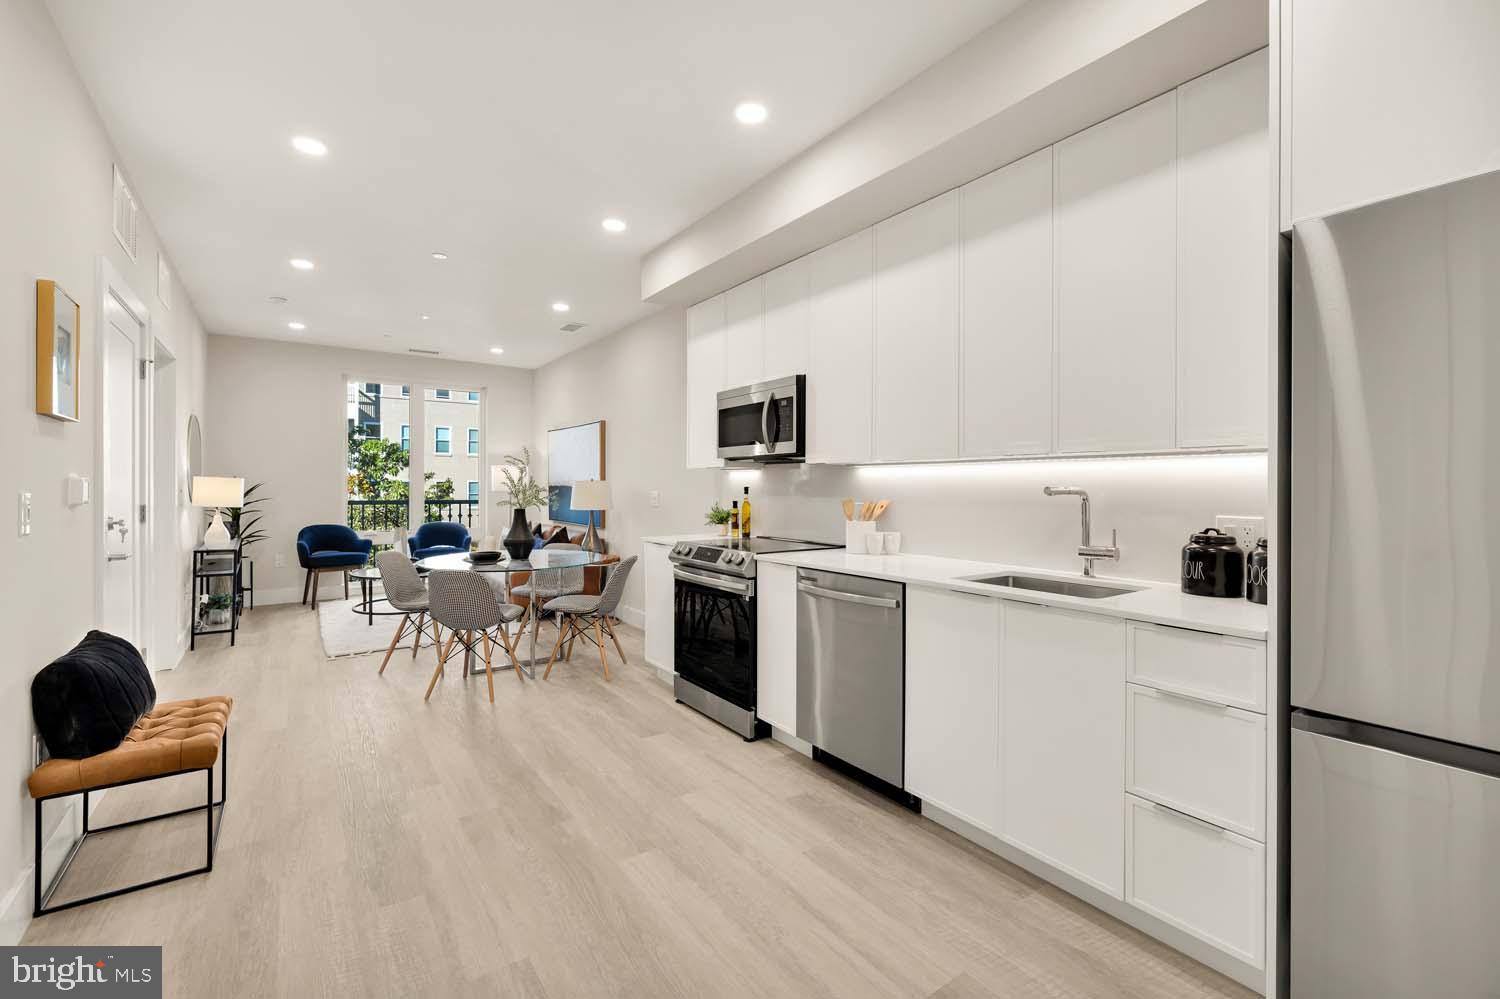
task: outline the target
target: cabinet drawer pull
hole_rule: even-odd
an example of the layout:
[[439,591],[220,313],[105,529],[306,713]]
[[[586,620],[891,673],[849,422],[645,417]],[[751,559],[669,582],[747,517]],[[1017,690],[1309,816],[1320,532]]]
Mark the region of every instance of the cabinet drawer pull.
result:
[[1231,710],[1229,705],[1203,697],[1158,687],[1152,687],[1157,693],[1204,707],[1227,713]]
[[1226,830],[1219,826],[1207,821],[1154,801],[1148,802],[1154,810],[1179,819],[1189,824],[1199,827],[1216,835],[1222,836],[1226,834]]

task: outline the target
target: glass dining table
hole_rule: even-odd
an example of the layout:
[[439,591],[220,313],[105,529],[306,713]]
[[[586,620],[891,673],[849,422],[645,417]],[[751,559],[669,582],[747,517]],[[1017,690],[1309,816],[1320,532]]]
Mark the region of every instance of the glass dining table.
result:
[[[496,575],[503,584],[504,599],[509,602],[512,576],[517,573],[539,574],[580,568],[602,562],[605,557],[602,553],[572,549],[549,549],[544,547],[532,551],[527,559],[517,560],[504,555],[495,562],[472,561],[468,553],[454,553],[423,558],[414,563],[420,575],[424,576],[433,571],[469,571]],[[528,658],[519,660],[519,664],[527,677],[534,677],[534,667],[546,664],[536,653],[541,614],[532,614],[531,621]],[[469,673],[482,672],[482,663],[469,662]],[[532,592],[545,591],[555,587],[532,584]],[[540,582],[541,577],[534,574],[533,579]]]

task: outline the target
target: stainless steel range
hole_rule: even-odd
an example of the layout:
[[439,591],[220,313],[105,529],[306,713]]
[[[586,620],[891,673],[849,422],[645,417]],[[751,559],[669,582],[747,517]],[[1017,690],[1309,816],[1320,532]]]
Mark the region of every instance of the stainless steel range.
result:
[[673,688],[677,700],[712,718],[751,741],[767,732],[768,727],[756,718],[756,555],[835,548],[841,546],[801,540],[766,537],[736,541],[678,542],[668,556],[674,567],[675,589],[674,636],[676,675]]

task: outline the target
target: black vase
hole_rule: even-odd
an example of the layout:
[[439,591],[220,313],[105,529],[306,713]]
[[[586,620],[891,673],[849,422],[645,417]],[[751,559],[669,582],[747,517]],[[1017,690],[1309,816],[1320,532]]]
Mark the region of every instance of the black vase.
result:
[[528,525],[524,508],[516,508],[513,513],[512,525],[503,540],[503,546],[513,560],[526,560],[533,548],[533,540],[530,526]]

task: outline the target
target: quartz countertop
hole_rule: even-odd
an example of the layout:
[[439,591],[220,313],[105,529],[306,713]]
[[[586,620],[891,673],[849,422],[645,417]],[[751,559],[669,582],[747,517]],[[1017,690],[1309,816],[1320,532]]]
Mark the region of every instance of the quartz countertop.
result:
[[1083,580],[1081,575],[1040,570],[1023,566],[912,554],[880,555],[853,554],[843,549],[758,555],[760,561],[882,579],[917,586],[940,588],[1133,620],[1167,625],[1263,641],[1268,631],[1267,607],[1241,599],[1203,597],[1184,594],[1177,585],[1102,576],[1092,578],[1095,583],[1139,588],[1133,592],[1106,598],[1087,598],[978,583],[965,577],[1013,573],[1067,580]]
[[655,544],[671,546],[683,541],[718,541],[727,539],[720,536],[717,532],[700,531],[695,533],[675,534],[643,537],[639,540],[644,544]]

